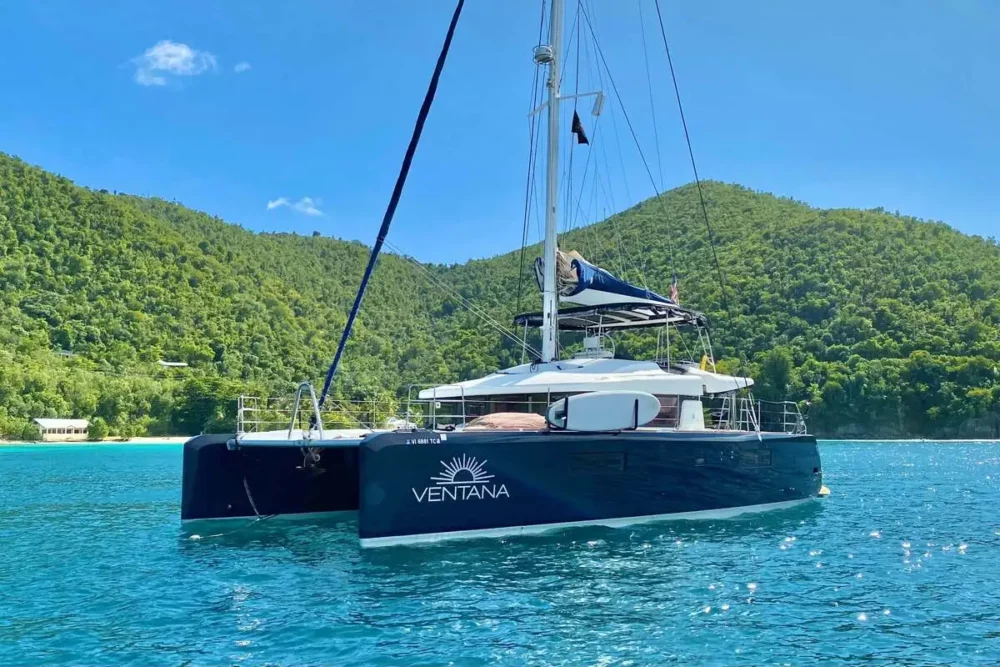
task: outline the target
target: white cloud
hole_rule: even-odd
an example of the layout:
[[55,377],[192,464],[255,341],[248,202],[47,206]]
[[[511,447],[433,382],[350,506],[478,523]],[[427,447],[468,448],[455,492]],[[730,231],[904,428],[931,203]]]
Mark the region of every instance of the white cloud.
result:
[[244,61],[240,62],[234,66],[234,73],[239,74],[245,72],[251,69],[250,63]]
[[320,203],[319,199],[314,201],[311,197],[304,197],[291,206],[296,210],[307,215],[316,216],[322,215],[322,212],[316,207]]
[[218,69],[216,58],[212,53],[193,49],[186,44],[174,42],[170,40],[162,40],[132,61],[136,64],[135,81],[141,85],[150,86],[162,86],[167,84],[167,75],[180,76],[193,76]]
[[140,68],[135,72],[135,81],[141,85],[150,86],[161,86],[166,85],[166,80],[164,77],[152,74],[150,71]]
[[323,215],[322,211],[317,207],[322,203],[320,199],[314,199],[310,197],[303,197],[295,202],[290,202],[286,197],[281,197],[277,199],[268,201],[267,206],[267,210],[271,210],[285,206],[290,208],[300,213],[311,216],[319,216]]

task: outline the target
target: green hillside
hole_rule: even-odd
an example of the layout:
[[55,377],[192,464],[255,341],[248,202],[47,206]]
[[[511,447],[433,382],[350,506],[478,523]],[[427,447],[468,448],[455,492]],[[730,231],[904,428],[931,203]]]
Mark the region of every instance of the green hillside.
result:
[[[89,190],[0,153],[0,434],[26,437],[33,416],[97,417],[115,433],[193,433],[232,421],[232,398],[242,392],[288,394],[300,379],[320,380],[333,352],[369,251],[359,244],[321,237],[253,233],[173,203]],[[812,428],[823,435],[994,436],[1000,427],[1000,252],[996,241],[966,236],[941,223],[928,223],[879,211],[823,210],[730,185],[708,183],[706,193],[732,312],[725,313],[695,189],[686,185],[595,225],[564,234],[561,243],[614,272],[665,293],[675,270],[679,277],[682,302],[707,313],[715,325],[716,351],[734,369],[741,354],[760,383],[757,395],[768,399],[786,394],[808,405]],[[467,310],[459,297],[432,284],[428,274],[507,325],[516,310],[519,252],[455,266],[420,266],[390,254],[381,258],[345,359],[337,394],[349,398],[398,395],[410,383],[442,382],[471,377],[520,360],[520,351]],[[655,349],[655,333],[639,333],[619,339],[618,353],[640,357]],[[525,277],[522,309],[538,307],[537,288]],[[187,369],[162,369],[156,361],[187,361]]]

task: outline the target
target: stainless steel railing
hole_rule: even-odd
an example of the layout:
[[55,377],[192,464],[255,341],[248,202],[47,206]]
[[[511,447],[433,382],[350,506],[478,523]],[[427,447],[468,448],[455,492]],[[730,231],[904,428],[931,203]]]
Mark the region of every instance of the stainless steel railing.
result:
[[[315,403],[307,402],[301,385],[297,397],[268,398],[253,396],[240,396],[238,400],[237,428],[239,435],[277,430],[314,429],[318,424],[327,430],[403,428],[445,429],[462,426],[477,417],[497,412],[527,412],[543,414],[549,405],[564,395],[548,393],[524,400],[513,400],[521,397],[467,397],[460,385],[410,385],[404,402],[390,395],[362,400],[344,400],[330,399],[317,414]],[[701,398],[705,411],[705,425],[707,429],[748,432],[806,433],[805,420],[797,404],[790,401],[773,402],[756,400],[751,397],[727,396]],[[648,426],[662,428],[676,428],[681,396],[660,396],[661,412]],[[438,397],[436,389],[429,398],[419,399],[419,391],[424,388],[443,388],[458,387],[458,397]]]
[[707,411],[706,426],[717,430],[756,431],[803,434],[807,432],[805,419],[796,403],[791,401],[762,401],[747,397],[729,395],[705,400]]
[[315,405],[310,400],[306,402],[301,385],[296,396],[277,397],[239,396],[237,403],[237,431],[239,435],[278,430],[310,429],[319,425],[326,429],[373,429],[386,427],[386,423],[398,414],[398,401],[393,397],[380,397],[362,400],[341,400],[328,398],[326,404],[318,412],[318,419]]

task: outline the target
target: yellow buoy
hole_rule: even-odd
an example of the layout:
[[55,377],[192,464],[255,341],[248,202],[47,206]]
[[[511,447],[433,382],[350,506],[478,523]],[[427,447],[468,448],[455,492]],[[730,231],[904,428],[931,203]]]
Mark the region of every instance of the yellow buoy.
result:
[[823,485],[820,490],[819,492],[819,496],[824,497],[829,496],[831,492],[830,491],[830,490],[827,486]]

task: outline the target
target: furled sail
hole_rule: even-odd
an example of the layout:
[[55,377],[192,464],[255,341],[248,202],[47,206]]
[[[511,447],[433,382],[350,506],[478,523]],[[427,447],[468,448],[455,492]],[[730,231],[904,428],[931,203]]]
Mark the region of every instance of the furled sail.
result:
[[[623,303],[638,303],[675,305],[675,302],[645,288],[639,287],[618,278],[607,271],[587,261],[578,253],[574,251],[567,252],[557,251],[557,288],[561,302],[570,302],[585,306],[596,306]],[[535,264],[536,278],[541,289],[543,284],[544,266],[543,261],[540,257]]]

